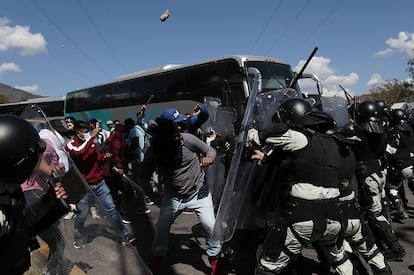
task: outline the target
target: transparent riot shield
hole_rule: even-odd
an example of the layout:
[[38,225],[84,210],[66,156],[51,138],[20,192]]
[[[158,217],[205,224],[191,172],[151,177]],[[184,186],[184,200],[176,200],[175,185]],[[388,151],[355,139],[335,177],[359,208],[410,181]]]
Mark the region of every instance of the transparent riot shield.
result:
[[341,127],[349,123],[349,115],[347,107],[347,103],[343,97],[336,96],[332,97],[321,96],[320,98],[323,111],[330,114],[336,121],[338,127]]
[[[72,206],[72,217],[68,216],[63,217],[56,223],[37,236],[41,248],[32,252],[32,267],[26,274],[142,274],[151,274],[139,255],[135,246],[129,242],[132,238],[125,238],[125,233],[133,234],[132,229],[124,225],[118,210],[114,207],[113,200],[105,183],[93,188],[86,182],[68,153],[64,151],[65,139],[52,125],[42,111],[37,105],[27,106],[21,116],[31,123],[39,131],[39,135],[47,142],[48,146],[53,147],[59,156],[59,162],[66,165],[64,174],[55,176],[64,186],[69,196],[68,201]],[[91,207],[95,207],[97,213],[91,213]],[[86,218],[82,225],[82,217]]]
[[261,88],[261,74],[256,68],[249,68],[249,73],[254,74],[254,79],[252,88],[246,107],[238,136],[235,137],[235,152],[232,158],[230,168],[227,177],[219,207],[216,216],[216,221],[213,232],[213,237],[225,241],[230,240],[237,225],[239,215],[244,198],[249,184],[250,184],[253,174],[253,163],[249,161],[244,161],[243,155],[245,142],[247,137],[247,132],[252,122],[252,116],[257,95]]
[[[267,214],[265,210],[256,206],[251,197],[252,191],[254,187],[254,177],[256,173],[257,165],[249,159],[242,156],[246,139],[241,131],[238,137],[238,141],[235,153],[233,157],[227,179],[221,199],[219,209],[217,213],[216,222],[214,230],[214,236],[224,241],[231,239],[235,229],[251,229],[264,228]],[[298,97],[298,93],[293,89],[288,88],[284,89],[274,90],[263,92],[259,91],[255,93],[255,97],[253,102],[249,100],[245,115],[243,119],[242,127],[248,128],[252,126],[258,130],[269,129],[272,125],[272,117],[282,102],[289,98]]]
[[235,141],[235,135],[234,124],[236,120],[236,112],[234,108],[223,107],[219,106],[215,111],[214,121],[211,124],[211,135],[207,137],[207,143],[213,147],[216,151],[216,157],[212,165],[209,165],[206,169],[206,179],[209,186],[215,208],[216,211],[220,203],[220,199],[222,195],[228,171],[234,151]]

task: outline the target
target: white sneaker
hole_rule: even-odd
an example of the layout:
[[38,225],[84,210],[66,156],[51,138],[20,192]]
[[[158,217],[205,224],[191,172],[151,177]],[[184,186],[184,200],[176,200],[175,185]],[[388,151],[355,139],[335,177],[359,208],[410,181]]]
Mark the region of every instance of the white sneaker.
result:
[[95,219],[99,219],[102,218],[98,215],[97,211],[97,208],[95,207],[90,207],[90,212],[94,220]]
[[75,214],[71,211],[67,213],[63,218],[65,220],[69,220],[73,218]]

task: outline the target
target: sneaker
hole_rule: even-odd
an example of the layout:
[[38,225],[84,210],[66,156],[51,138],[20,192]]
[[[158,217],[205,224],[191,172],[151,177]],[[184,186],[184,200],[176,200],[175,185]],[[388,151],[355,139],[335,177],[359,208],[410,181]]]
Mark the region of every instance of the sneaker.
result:
[[209,261],[211,265],[211,275],[221,275],[223,274],[221,266],[222,265],[219,259],[220,258],[209,258]]
[[195,213],[194,209],[186,208],[185,210],[184,208],[183,214],[194,214]]
[[144,209],[140,209],[136,211],[136,214],[140,214],[138,215],[144,214],[148,214],[152,211],[148,208],[142,208]]
[[95,207],[90,207],[90,212],[94,220],[95,219],[99,219],[102,218],[98,215],[97,211],[97,208]]
[[386,260],[391,261],[396,261],[401,262],[406,254],[405,250],[401,247],[402,248],[388,249],[386,250],[382,252],[382,253],[386,259]]
[[147,196],[145,197],[146,203],[147,206],[154,205],[154,202]]
[[409,217],[407,213],[405,212],[407,211],[401,211],[403,212],[399,212],[395,213],[393,221],[400,221],[406,219],[410,218]]
[[77,240],[79,241],[74,241],[73,244],[74,248],[79,249],[83,248],[84,246],[84,245],[81,241]]
[[164,256],[161,256],[157,257],[152,257],[152,258],[148,266],[150,270],[153,274],[155,274],[159,271],[161,267],[166,261],[166,257]]
[[65,220],[69,220],[73,218],[75,214],[73,212],[69,212],[62,218]]
[[129,218],[123,217],[122,218],[122,222],[125,224],[131,224],[131,220]]
[[130,234],[125,235],[122,239],[122,245],[133,245],[136,240],[136,238]]

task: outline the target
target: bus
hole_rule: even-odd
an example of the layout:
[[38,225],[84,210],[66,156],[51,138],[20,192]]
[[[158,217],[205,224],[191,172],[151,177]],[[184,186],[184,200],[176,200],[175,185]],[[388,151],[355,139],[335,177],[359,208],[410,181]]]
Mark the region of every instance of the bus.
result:
[[56,119],[64,117],[64,105],[65,99],[64,95],[59,97],[45,97],[33,98],[23,101],[11,103],[0,104],[0,114],[10,114],[20,116],[25,108],[30,105],[34,104],[38,105],[49,119]]
[[[253,80],[253,76],[249,75],[248,68],[254,67],[260,71],[262,78],[262,91],[283,89],[289,87],[295,75],[290,65],[284,61],[267,57],[232,55],[217,58],[189,65],[166,65],[123,76],[114,81],[95,86],[67,92],[65,102],[65,116],[72,116],[77,119],[86,120],[90,116],[104,121],[117,119],[121,121],[128,117],[135,118],[141,106],[151,99],[146,112],[146,119],[155,119],[165,108],[175,108],[182,113],[191,113],[197,103],[205,104],[207,99],[215,103],[211,105],[233,108],[238,116],[242,115],[245,109],[246,98],[248,98]],[[293,88],[300,94],[300,89],[296,82]]]

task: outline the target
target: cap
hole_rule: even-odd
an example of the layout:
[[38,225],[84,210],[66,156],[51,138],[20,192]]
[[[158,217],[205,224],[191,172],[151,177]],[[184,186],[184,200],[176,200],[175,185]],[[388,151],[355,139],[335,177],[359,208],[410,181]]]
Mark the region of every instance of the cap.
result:
[[170,120],[174,122],[180,122],[185,120],[186,118],[186,116],[184,115],[182,115],[178,112],[179,111],[173,108],[169,108],[171,109],[167,109],[162,112],[160,118],[163,119]]
[[76,123],[75,127],[75,131],[79,131],[81,129],[89,129],[89,126],[87,122],[78,120]]
[[113,125],[113,121],[112,120],[108,120],[107,122],[106,120],[106,125]]
[[66,121],[61,119],[52,119],[54,120],[50,120],[50,124],[53,128],[54,129],[61,134],[64,134],[67,133],[70,129],[71,131],[70,127]]
[[154,120],[151,119],[147,121],[148,127],[149,128],[156,127],[157,126],[157,122]]

